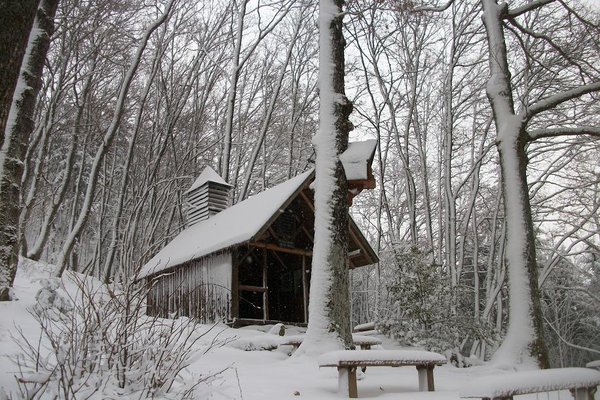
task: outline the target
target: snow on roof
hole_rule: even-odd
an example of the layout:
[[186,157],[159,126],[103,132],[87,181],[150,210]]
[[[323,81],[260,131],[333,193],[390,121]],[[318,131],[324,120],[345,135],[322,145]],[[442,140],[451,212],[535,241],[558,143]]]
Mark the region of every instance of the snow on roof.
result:
[[514,395],[524,394],[537,392],[561,390],[576,387],[592,387],[600,384],[600,372],[585,368],[558,368],[554,369],[538,370],[513,372],[502,374],[495,374],[478,378],[469,382],[468,386],[461,390],[460,397],[473,397],[478,398],[482,397],[497,398],[508,397]]
[[191,186],[186,192],[186,194],[200,187],[205,183],[209,181],[232,187],[216,172],[216,171],[209,166],[206,166],[202,173],[198,177]]
[[339,156],[345,170],[346,178],[349,180],[363,180],[368,179],[367,170],[368,163],[374,154],[377,142],[375,139],[349,143],[347,150]]
[[279,211],[285,203],[307,180],[314,171],[310,170],[278,185],[249,198],[205,220],[187,228],[181,232],[147,263],[142,268],[138,277],[140,279],[180,264],[250,240],[258,233],[275,213]]

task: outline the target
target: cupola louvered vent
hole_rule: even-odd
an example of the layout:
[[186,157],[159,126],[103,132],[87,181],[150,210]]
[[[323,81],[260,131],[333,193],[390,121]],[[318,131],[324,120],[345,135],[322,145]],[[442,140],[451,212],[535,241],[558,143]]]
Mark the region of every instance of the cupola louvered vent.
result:
[[231,185],[227,184],[212,168],[206,167],[202,173],[190,188],[185,194],[185,203],[186,227],[191,226],[201,221],[205,220],[229,207],[230,205],[230,199]]

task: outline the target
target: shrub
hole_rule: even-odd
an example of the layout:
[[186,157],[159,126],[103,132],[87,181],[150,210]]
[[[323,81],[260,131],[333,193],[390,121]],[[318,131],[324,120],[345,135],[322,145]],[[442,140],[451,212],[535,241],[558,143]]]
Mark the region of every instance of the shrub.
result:
[[208,384],[219,375],[215,374],[183,378],[185,368],[192,362],[192,354],[200,349],[201,354],[220,344],[214,340],[204,347],[196,346],[201,338],[209,332],[198,333],[197,324],[189,318],[165,319],[145,316],[146,286],[130,283],[116,290],[75,274],[69,274],[69,278],[76,283],[74,293],[68,293],[62,289],[59,279],[47,279],[42,281],[42,288],[38,293],[36,306],[30,311],[41,327],[40,339],[34,344],[21,331],[17,341],[23,352],[15,361],[19,367],[18,381],[21,397],[28,399],[65,399],[148,398],[180,399],[193,398],[193,394],[198,385]]

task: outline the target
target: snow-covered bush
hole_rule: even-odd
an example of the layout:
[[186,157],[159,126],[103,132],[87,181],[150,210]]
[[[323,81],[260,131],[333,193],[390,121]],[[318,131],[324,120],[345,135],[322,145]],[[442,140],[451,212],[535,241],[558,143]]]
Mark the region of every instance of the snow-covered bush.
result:
[[430,254],[413,246],[396,246],[393,263],[395,268],[391,281],[387,288],[390,298],[389,310],[377,325],[380,330],[399,341],[403,345],[420,347],[430,350],[444,353],[453,364],[461,367],[472,365],[473,361],[463,356],[461,351],[465,346],[465,338],[485,340],[491,336],[491,332],[474,324],[472,317],[466,316],[460,309],[460,297],[464,295],[459,288],[454,294],[448,285],[441,266],[435,263]]
[[20,373],[17,377],[22,397],[28,399],[67,399],[148,398],[177,399],[194,398],[193,394],[198,385],[209,384],[217,375],[187,376],[184,380],[185,369],[192,361],[192,354],[198,350],[203,354],[218,343],[214,342],[204,347],[195,346],[207,330],[198,330],[196,323],[187,318],[163,319],[145,316],[145,300],[147,288],[142,285],[128,284],[117,290],[75,274],[69,274],[69,278],[76,282],[75,290],[67,292],[58,280],[48,279],[43,281],[37,297],[38,302],[31,312],[41,326],[41,337],[35,342],[22,333],[17,340],[23,354],[16,359]]
[[578,367],[598,358],[600,354],[600,295],[600,257],[597,249],[590,247],[579,257],[570,262],[565,259],[555,262],[554,270],[548,277],[542,287],[542,305],[544,313],[545,331],[545,337],[548,347],[551,366],[556,367]]

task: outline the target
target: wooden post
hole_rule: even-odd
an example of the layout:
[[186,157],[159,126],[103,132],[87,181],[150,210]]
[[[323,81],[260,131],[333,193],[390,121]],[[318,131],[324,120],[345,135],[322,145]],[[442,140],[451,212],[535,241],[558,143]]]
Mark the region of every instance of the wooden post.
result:
[[232,277],[231,310],[231,319],[239,318],[239,304],[240,300],[239,285],[239,266],[241,262],[239,258],[241,254],[241,250],[236,250],[232,255]]
[[430,365],[428,366],[417,366],[419,385],[419,391],[435,391],[434,381],[434,377],[433,372],[434,366]]
[[306,260],[306,256],[302,256],[302,276],[303,294],[304,316],[304,322],[306,323],[308,320],[308,300],[309,302],[308,284],[307,273],[308,273]]
[[419,391],[427,391],[427,386],[428,388],[427,381],[427,375],[426,368],[422,366],[417,366],[418,377],[419,387]]
[[268,287],[268,274],[267,255],[267,251],[263,249],[263,286],[265,289],[263,293],[263,318],[265,321],[269,320],[269,316]]
[[595,388],[577,388],[573,389],[569,389],[574,399],[575,400],[594,400],[594,396]]
[[428,387],[428,391],[435,391],[434,381],[434,377],[433,372],[434,366],[432,365],[427,367],[427,377]]
[[358,398],[357,388],[356,371],[356,367],[338,367],[338,393],[345,397],[354,398]]

